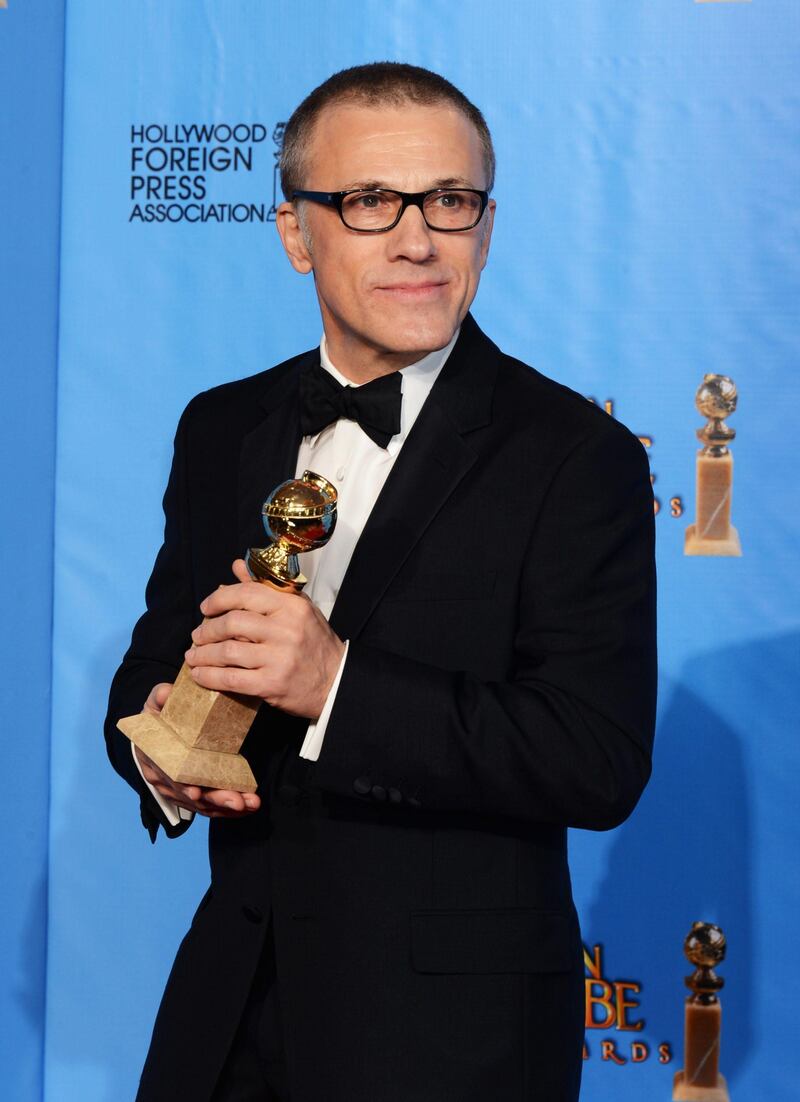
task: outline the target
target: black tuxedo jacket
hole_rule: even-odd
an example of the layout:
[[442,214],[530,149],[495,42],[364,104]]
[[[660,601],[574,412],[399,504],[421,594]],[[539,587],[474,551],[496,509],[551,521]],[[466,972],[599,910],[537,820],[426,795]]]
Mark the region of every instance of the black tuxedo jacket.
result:
[[[375,505],[345,576],[330,622],[351,647],[319,760],[310,764],[297,756],[306,723],[264,706],[244,746],[260,782],[263,810],[249,819],[210,822],[211,883],[177,956],[160,1010],[139,1098],[207,1100],[230,1046],[271,917],[293,1102],[461,1102],[514,1099],[566,1102],[578,1097],[583,1027],[583,967],[566,856],[566,827],[610,829],[630,814],[649,776],[655,697],[653,505],[646,455],[634,436],[593,404],[498,351],[469,317]],[[166,534],[147,589],[147,608],[112,686],[106,732],[111,761],[140,795],[143,820],[154,838],[161,816],[132,761],[130,743],[115,728],[117,718],[140,710],[152,684],[175,677],[203,597],[230,577],[230,563],[249,546],[263,544],[259,506],[274,485],[293,475],[300,438],[296,398],[299,373],[317,351],[195,397],[181,418],[165,500]]]

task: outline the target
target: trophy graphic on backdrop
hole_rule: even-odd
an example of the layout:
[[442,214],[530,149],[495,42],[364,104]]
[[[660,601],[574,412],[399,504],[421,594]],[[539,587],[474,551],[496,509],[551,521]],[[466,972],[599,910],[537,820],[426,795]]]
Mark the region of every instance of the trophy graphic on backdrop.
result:
[[736,431],[725,424],[725,419],[735,411],[737,403],[737,390],[734,381],[725,375],[706,374],[696,394],[696,406],[700,413],[708,419],[707,424],[698,429],[696,434],[704,446],[697,454],[696,469],[696,523],[686,527],[684,553],[688,555],[721,556],[741,556],[741,548],[737,530],[730,523],[733,470],[733,458],[727,445],[735,438]]
[[675,1073],[673,1088],[673,1102],[729,1102],[729,1095],[724,1077],[719,1072],[719,1058],[721,1023],[721,1007],[717,993],[724,984],[724,979],[716,975],[713,968],[725,958],[726,940],[723,931],[714,924],[694,922],[684,942],[684,952],[696,971],[684,981],[693,993],[686,998],[685,1015],[684,1068]]
[[286,122],[280,122],[276,124],[272,134],[272,139],[276,146],[273,155],[274,160],[273,167],[273,179],[272,202],[269,210],[267,214],[267,221],[273,222],[276,220],[278,200],[278,194],[280,174],[280,159],[282,150],[284,134],[286,126]]
[[[262,701],[257,698],[205,689],[192,680],[190,668],[184,662],[161,714],[142,713],[119,720],[118,728],[175,782],[254,793],[257,785],[247,760],[238,753]],[[288,480],[274,489],[261,508],[265,529],[271,545],[247,550],[246,564],[253,580],[281,590],[300,593],[307,581],[299,571],[298,554],[324,546],[333,534],[336,520],[337,490],[321,475],[306,470],[300,479]]]

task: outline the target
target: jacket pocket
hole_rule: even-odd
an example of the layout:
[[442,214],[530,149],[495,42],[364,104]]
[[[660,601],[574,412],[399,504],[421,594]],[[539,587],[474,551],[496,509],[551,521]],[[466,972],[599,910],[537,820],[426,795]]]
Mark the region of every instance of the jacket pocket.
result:
[[423,973],[468,973],[475,974],[498,973],[538,973],[570,971],[575,965],[573,919],[569,912],[514,908],[496,910],[442,911],[420,911],[411,913],[411,957],[414,970]]

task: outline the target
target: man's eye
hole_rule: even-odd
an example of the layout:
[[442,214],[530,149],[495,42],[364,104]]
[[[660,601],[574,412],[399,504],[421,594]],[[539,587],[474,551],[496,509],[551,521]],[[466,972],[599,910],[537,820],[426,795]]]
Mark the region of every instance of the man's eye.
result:
[[457,210],[463,203],[463,196],[458,193],[441,193],[435,200],[436,204],[441,208],[451,210]]
[[351,202],[361,208],[369,210],[378,208],[386,203],[386,198],[377,192],[364,192],[351,197]]

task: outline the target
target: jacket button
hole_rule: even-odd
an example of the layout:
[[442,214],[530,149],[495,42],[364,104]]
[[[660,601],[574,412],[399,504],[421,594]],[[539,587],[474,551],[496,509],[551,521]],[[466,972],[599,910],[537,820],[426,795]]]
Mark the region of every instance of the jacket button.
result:
[[421,807],[421,802],[415,797],[408,797],[407,802],[409,806],[416,809]]
[[403,797],[399,789],[392,787],[388,788],[388,797],[390,802],[396,804],[402,803]]
[[242,905],[242,913],[247,920],[255,924],[260,924],[263,920],[264,916],[262,911],[257,907],[246,904]]
[[278,798],[281,803],[288,806],[295,805],[299,802],[301,794],[300,789],[296,786],[288,783],[281,786],[278,791]]
[[364,776],[355,779],[353,783],[353,788],[356,793],[360,795],[368,795],[372,789],[372,783],[371,778]]
[[372,786],[371,792],[374,799],[380,802],[386,801],[387,793],[385,788],[379,785]]

